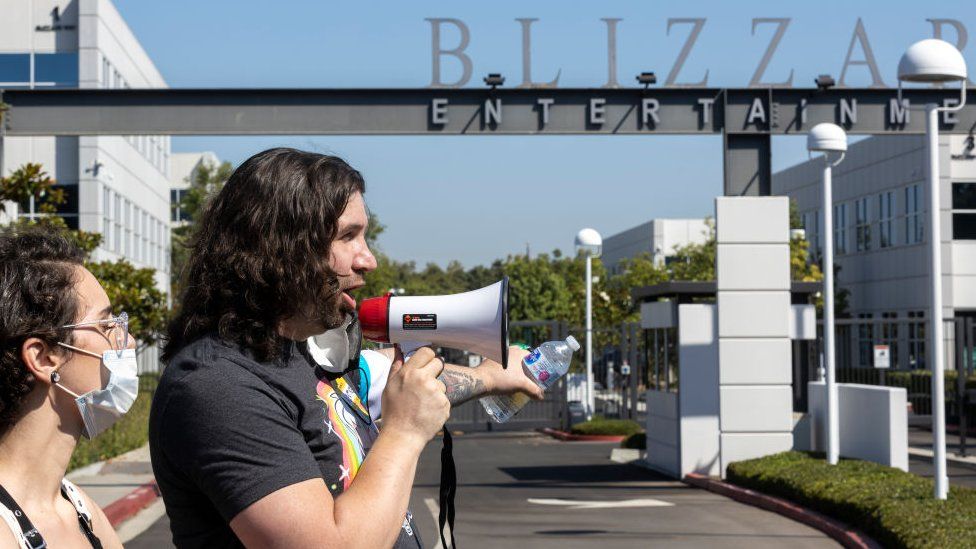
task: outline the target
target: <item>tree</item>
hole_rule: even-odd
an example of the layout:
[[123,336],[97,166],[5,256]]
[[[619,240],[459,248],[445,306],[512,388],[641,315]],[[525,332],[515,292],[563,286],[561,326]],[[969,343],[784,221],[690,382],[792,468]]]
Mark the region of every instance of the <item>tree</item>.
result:
[[56,181],[47,175],[40,164],[27,164],[15,170],[9,177],[0,178],[0,209],[3,201],[14,201],[20,204],[28,203],[33,199],[39,214],[13,223],[1,231],[15,231],[22,227],[34,225],[42,226],[52,231],[62,232],[86,253],[85,267],[99,280],[117,311],[124,310],[130,315],[130,332],[143,347],[155,343],[164,329],[167,317],[166,296],[155,285],[155,270],[144,268],[136,268],[125,260],[93,262],[91,255],[103,238],[97,233],[69,229],[63,218],[57,215],[58,208],[67,200],[63,189],[55,188]]

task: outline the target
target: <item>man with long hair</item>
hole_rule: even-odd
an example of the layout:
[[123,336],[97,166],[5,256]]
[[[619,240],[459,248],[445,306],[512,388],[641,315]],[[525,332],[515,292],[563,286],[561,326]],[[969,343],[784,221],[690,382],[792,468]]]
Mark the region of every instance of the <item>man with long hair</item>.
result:
[[[428,348],[421,348],[406,363],[398,352],[360,352],[353,292],[376,265],[365,240],[368,218],[363,197],[363,177],[340,158],[288,149],[271,149],[244,161],[204,210],[192,242],[178,316],[172,321],[163,359],[168,363],[153,402],[150,423],[150,446],[154,471],[170,518],[174,543],[179,547],[420,547],[420,538],[407,507],[420,451],[448,419],[450,406],[488,394],[524,392],[541,399],[541,391],[523,373],[519,363],[524,353],[512,351],[510,369],[488,360],[474,369],[445,364]],[[348,344],[347,354],[326,353],[314,338],[324,333],[336,334]],[[382,430],[374,423],[382,413]]]

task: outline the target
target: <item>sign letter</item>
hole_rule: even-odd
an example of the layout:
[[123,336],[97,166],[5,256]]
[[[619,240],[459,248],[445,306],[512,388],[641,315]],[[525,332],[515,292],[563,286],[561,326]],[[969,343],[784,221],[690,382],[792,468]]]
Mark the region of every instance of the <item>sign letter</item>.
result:
[[670,34],[671,27],[675,24],[692,24],[694,25],[674,65],[668,75],[664,86],[707,86],[708,70],[706,69],[704,77],[700,82],[695,83],[677,84],[676,80],[679,73],[699,36],[700,32],[706,21],[706,18],[669,18],[667,26],[667,34]]
[[[641,118],[642,124],[648,127],[652,127],[655,125],[660,123],[660,118],[658,112],[660,105],[659,100],[652,98],[642,98],[641,111],[642,113]],[[649,119],[653,120],[653,124],[649,122]]]
[[[838,85],[845,86],[845,79],[848,67],[854,65],[864,65],[868,67],[871,73],[872,81],[871,87],[885,87],[866,33],[862,20],[858,18],[841,73]],[[864,60],[851,60],[855,44],[859,42],[864,54]]]
[[[432,45],[431,49],[432,57],[432,74],[431,87],[462,87],[469,82],[472,72],[472,62],[469,56],[463,52],[469,45],[470,35],[468,28],[464,22],[458,19],[446,18],[427,18],[426,21],[430,22],[431,26]],[[462,62],[462,75],[455,83],[444,83],[441,79],[441,58],[445,55],[452,55]],[[460,33],[460,43],[455,49],[447,50],[441,48],[441,26],[444,22],[457,27]]]
[[851,124],[857,124],[857,99],[853,98],[849,100],[841,98],[839,106],[840,114],[840,125]]
[[715,100],[711,98],[698,98],[698,103],[701,107],[701,115],[702,125],[706,125],[710,123],[711,119],[711,114]]
[[444,125],[448,123],[447,111],[448,99],[444,98],[436,98],[432,100],[430,112],[431,114],[431,124]]
[[537,98],[537,103],[541,108],[542,125],[547,125],[549,122],[549,112],[550,107],[554,102],[554,98]]
[[602,98],[591,98],[589,106],[589,123],[593,125],[602,125],[606,120],[605,116],[606,114],[605,109],[606,99]]
[[789,77],[786,81],[777,83],[766,83],[761,80],[791,20],[790,18],[754,18],[752,21],[752,34],[754,37],[757,25],[767,23],[773,23],[778,24],[777,28],[749,84],[750,87],[768,86],[779,87],[791,87],[793,82],[793,69],[791,69]]
[[602,18],[601,20],[607,23],[608,53],[608,79],[604,87],[609,88],[615,88],[619,86],[617,79],[617,63],[616,54],[617,50],[616,31],[617,22],[623,21],[621,18]]
[[[966,28],[962,22],[954,19],[942,19],[935,18],[926,20],[933,24],[933,37],[939,39],[944,39],[942,29],[944,25],[948,25],[954,28],[956,32],[957,39],[954,45],[961,53],[966,46],[968,41],[968,33]],[[973,84],[972,80],[967,78],[967,82],[971,85]]]
[[902,125],[910,123],[910,100],[906,98],[902,99],[900,105],[897,98],[892,98],[889,103],[889,125]]
[[484,111],[484,125],[490,125],[493,121],[496,125],[500,125],[502,121],[502,113],[501,115],[502,103],[500,98],[498,99],[486,99],[483,109]]
[[559,78],[561,73],[561,69],[558,70],[555,78],[551,81],[547,83],[540,82],[538,83],[532,82],[531,73],[531,26],[533,22],[538,21],[538,18],[517,18],[516,21],[520,22],[522,34],[522,73],[523,77],[522,82],[519,87],[528,88],[534,87],[543,88],[552,88],[557,87]]
[[749,111],[747,118],[747,124],[752,124],[758,121],[764,124],[766,123],[766,115],[761,98],[755,98]]

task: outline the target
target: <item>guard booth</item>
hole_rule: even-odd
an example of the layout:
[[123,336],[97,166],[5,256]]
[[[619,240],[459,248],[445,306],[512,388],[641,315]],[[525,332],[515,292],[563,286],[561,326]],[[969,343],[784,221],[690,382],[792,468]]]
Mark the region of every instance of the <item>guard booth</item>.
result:
[[[816,339],[816,314],[810,298],[820,290],[820,284],[790,281],[788,199],[784,197],[723,197],[716,199],[716,282],[672,282],[632,290],[632,295],[641,305],[641,326],[648,351],[649,389],[646,393],[647,465],[679,479],[691,472],[722,477],[729,463],[788,450],[793,447],[794,407],[793,369],[810,365],[793,365],[794,342]],[[805,387],[807,377],[799,378]]]

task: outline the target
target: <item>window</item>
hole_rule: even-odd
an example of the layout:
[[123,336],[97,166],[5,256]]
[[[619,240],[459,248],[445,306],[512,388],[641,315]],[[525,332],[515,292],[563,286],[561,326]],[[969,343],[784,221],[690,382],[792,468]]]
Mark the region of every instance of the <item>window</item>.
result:
[[42,85],[62,87],[77,87],[79,79],[79,60],[78,53],[36,53],[34,63],[34,80],[36,85]]
[[122,209],[122,200],[119,194],[113,192],[114,204],[114,219],[115,223],[114,234],[114,243],[112,250],[116,253],[120,254],[122,250],[123,220]]
[[0,54],[0,82],[14,84],[29,85],[30,81],[30,54]]
[[925,342],[926,336],[925,316],[923,311],[909,311],[907,317],[912,320],[908,325],[908,355],[909,368],[914,369],[922,369],[926,368],[926,359],[925,354],[926,346]]
[[819,232],[819,211],[813,210],[803,214],[801,219],[805,233],[805,237],[808,243],[808,251],[809,261],[817,261],[820,255]]
[[836,254],[843,254],[847,253],[847,204],[843,203],[834,205],[833,225],[834,227],[834,250]]
[[894,245],[893,235],[894,205],[894,197],[895,193],[891,190],[878,194],[879,219],[878,223],[879,245],[882,249]]
[[112,226],[113,222],[112,217],[112,193],[111,189],[103,185],[102,188],[102,212],[103,218],[102,222],[103,242],[103,246],[106,248],[110,248],[112,240]]
[[871,250],[871,238],[869,208],[869,201],[866,196],[855,201],[855,221],[856,249],[858,252]]
[[976,182],[961,182],[952,184],[953,240],[976,240]]
[[873,367],[873,337],[874,327],[872,323],[873,315],[869,313],[856,315],[859,320],[857,327],[858,339],[858,365],[861,367]]
[[921,189],[919,184],[914,184],[905,188],[905,242],[908,244],[913,244],[922,243],[924,236],[924,226],[922,218],[921,197]]
[[885,312],[880,315],[887,321],[881,324],[881,343],[889,345],[890,361],[889,363],[891,368],[897,368],[899,364],[898,344],[899,334],[896,312]]

